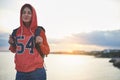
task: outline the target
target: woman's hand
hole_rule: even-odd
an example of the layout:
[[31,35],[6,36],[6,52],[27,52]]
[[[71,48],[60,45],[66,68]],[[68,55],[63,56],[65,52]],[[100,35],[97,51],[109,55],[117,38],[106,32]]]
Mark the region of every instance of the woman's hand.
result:
[[14,41],[11,35],[10,34],[8,42],[10,45],[14,43]]
[[36,41],[35,42],[40,45],[42,44],[43,40],[43,38],[39,36],[36,36]]

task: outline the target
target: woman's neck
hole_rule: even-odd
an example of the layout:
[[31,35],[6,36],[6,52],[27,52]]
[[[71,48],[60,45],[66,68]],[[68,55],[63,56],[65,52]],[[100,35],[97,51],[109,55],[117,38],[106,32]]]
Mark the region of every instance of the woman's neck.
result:
[[26,22],[26,23],[23,24],[28,28],[30,27],[30,22]]

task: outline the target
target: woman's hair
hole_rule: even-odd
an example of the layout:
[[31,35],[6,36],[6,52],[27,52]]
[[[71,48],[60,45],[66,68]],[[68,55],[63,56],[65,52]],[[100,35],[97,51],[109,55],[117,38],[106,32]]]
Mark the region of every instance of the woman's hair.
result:
[[32,6],[28,4],[26,4],[22,6],[21,11],[21,15],[22,13],[24,9],[24,8],[28,7],[31,11],[32,13]]

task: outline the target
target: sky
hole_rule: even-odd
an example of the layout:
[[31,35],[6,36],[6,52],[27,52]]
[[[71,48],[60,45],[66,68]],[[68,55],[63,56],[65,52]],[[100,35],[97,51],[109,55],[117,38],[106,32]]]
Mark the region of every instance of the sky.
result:
[[23,4],[28,3],[32,5],[35,9],[37,14],[38,24],[39,25],[44,27],[46,31],[46,34],[48,42],[49,43],[51,52],[54,51],[64,51],[83,50],[90,51],[95,50],[114,49],[119,49],[120,47],[120,20],[120,1],[118,0],[1,0],[0,3],[0,50],[8,49],[9,44],[8,43],[8,38],[10,34],[11,34],[13,29],[19,27],[20,10]]

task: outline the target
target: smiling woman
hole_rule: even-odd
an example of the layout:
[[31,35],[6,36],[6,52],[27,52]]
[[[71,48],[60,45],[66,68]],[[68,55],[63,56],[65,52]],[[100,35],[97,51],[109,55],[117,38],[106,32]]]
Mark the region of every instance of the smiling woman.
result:
[[[16,80],[38,80],[38,79],[42,80],[46,80],[46,72],[44,68],[44,60],[42,55],[39,54],[42,54],[46,56],[49,54],[50,50],[47,40],[47,37],[46,37],[44,28],[42,26],[42,28],[35,36],[36,31],[38,31],[38,28],[36,12],[34,8],[31,4],[25,4],[21,7],[20,14],[20,26],[18,28],[14,29],[12,33],[9,37],[9,41],[8,39],[9,45],[9,50],[13,53],[15,53],[15,68],[17,72],[16,73]],[[38,50],[39,48],[40,52]],[[37,49],[36,47],[37,45]]]

